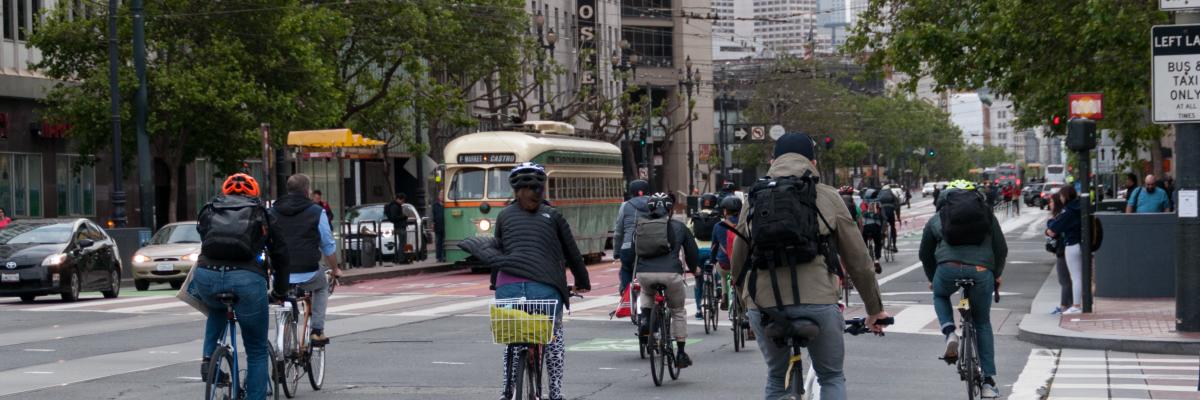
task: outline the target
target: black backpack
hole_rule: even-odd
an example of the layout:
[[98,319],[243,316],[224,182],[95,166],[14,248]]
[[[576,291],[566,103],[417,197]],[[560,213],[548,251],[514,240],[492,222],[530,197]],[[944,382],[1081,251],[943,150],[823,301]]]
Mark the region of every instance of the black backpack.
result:
[[708,241],[712,240],[713,227],[722,220],[721,216],[714,212],[712,213],[697,213],[692,219],[694,237],[698,240],[704,241]]
[[755,268],[788,267],[812,261],[816,256],[829,254],[829,236],[820,234],[818,223],[824,223],[832,233],[832,229],[820,213],[816,203],[818,179],[811,176],[811,172],[801,177],[762,178],[752,188],[749,195],[751,230],[752,247],[751,258]]
[[200,251],[207,257],[215,259],[237,261],[255,259],[264,248],[267,228],[267,211],[259,199],[240,196],[219,196],[203,207],[200,214],[201,224],[206,228]]
[[954,246],[963,245],[977,245],[983,242],[991,230],[991,225],[993,216],[990,208],[978,193],[969,191],[955,190],[945,195],[938,211],[938,215],[941,223],[941,231],[943,239],[950,245]]

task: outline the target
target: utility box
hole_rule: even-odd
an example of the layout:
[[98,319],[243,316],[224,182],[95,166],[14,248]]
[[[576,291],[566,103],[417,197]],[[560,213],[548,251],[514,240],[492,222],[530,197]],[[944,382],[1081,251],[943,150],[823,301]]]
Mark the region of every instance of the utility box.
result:
[[1176,274],[1175,270],[1177,219],[1174,213],[1152,213],[1130,214],[1102,212],[1096,214],[1103,226],[1105,238],[1101,247],[1094,255],[1096,296],[1122,298],[1175,298]]
[[147,244],[151,238],[152,232],[149,228],[109,228],[104,231],[116,242],[122,265],[122,278],[132,278],[132,255],[139,249]]

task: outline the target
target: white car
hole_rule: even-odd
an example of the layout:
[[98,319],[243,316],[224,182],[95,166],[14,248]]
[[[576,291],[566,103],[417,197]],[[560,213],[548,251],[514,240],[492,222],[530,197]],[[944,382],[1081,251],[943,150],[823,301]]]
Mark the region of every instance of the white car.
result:
[[933,194],[934,191],[937,184],[936,182],[928,182],[923,185],[922,190],[922,197],[927,197]]
[[[376,254],[387,258],[391,258],[397,261],[421,261],[427,258],[426,244],[428,243],[428,219],[420,217],[415,206],[405,203],[402,208],[409,221],[406,231],[406,242],[405,249],[400,250],[401,257],[396,257],[397,246],[393,223],[387,221],[384,211],[386,203],[355,206],[346,211],[343,223],[342,233],[369,234],[376,235]],[[346,246],[347,250],[358,250],[358,245],[356,241],[350,240]]]

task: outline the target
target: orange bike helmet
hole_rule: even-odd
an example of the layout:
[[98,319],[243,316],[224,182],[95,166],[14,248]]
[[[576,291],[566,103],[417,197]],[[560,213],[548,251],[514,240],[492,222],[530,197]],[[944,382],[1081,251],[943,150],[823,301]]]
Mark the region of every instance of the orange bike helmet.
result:
[[236,194],[251,197],[258,197],[260,194],[259,186],[254,178],[244,173],[237,173],[228,177],[224,182],[222,186],[222,193],[226,195],[231,195]]

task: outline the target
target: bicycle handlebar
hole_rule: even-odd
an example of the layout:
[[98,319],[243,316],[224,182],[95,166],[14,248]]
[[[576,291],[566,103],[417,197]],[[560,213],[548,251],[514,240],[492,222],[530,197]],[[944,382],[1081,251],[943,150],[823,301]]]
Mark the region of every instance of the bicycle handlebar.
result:
[[[870,328],[866,326],[866,318],[862,317],[844,321],[847,326],[843,332],[856,336],[871,332]],[[875,321],[875,325],[879,326],[893,325],[895,322],[895,317],[889,317]]]

